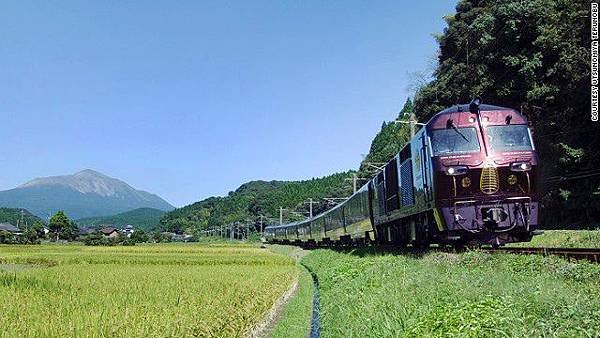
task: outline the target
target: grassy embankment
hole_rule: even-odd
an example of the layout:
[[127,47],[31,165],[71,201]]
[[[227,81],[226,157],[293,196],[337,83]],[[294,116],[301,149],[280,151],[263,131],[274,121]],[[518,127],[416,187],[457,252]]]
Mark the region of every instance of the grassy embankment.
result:
[[600,230],[544,230],[543,235],[534,236],[531,242],[525,243],[518,243],[512,244],[509,246],[532,247],[569,247],[592,248],[600,248]]
[[557,257],[524,256],[470,252],[455,254],[431,252],[419,257],[377,253],[368,249],[342,253],[326,250],[315,250],[301,261],[316,272],[320,280],[322,336],[327,337],[446,337],[450,336],[475,337],[600,337],[600,266],[585,262],[571,263]]
[[45,246],[0,246],[0,337],[47,337],[51,336],[122,337],[208,336],[221,337],[241,336],[257,323],[272,305],[289,287],[297,276],[298,271],[292,259],[250,246],[208,246],[171,244],[128,247]]

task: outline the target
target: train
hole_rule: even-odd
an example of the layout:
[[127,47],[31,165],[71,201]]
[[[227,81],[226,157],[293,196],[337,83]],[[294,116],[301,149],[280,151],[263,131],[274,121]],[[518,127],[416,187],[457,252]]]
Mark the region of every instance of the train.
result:
[[434,115],[378,173],[346,200],[329,210],[312,218],[293,223],[267,226],[264,232],[265,240],[270,243],[292,244],[302,246],[365,245],[373,244],[402,246],[427,247],[433,244],[456,247],[489,245],[496,247],[513,242],[528,242],[538,232],[539,203],[536,189],[538,165],[538,159],[527,117],[512,108],[483,104],[475,98],[471,103],[455,105]]

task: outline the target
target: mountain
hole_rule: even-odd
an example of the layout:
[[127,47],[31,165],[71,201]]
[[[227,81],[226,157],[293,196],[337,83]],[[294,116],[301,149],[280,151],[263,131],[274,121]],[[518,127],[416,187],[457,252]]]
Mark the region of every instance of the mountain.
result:
[[101,225],[111,225],[117,227],[121,227],[125,225],[131,224],[137,229],[151,230],[160,224],[160,218],[166,212],[161,210],[150,208],[140,208],[114,215],[78,219],[76,222],[79,226],[84,226],[93,227]]
[[303,217],[289,211],[296,211],[307,214],[309,207],[306,202],[311,198],[316,202],[313,206],[313,211],[315,215],[332,206],[322,199],[328,197],[348,197],[352,192],[352,172],[345,172],[324,177],[301,181],[252,181],[244,184],[224,197],[211,197],[187,206],[174,210],[163,215],[161,222],[162,229],[172,231],[184,231],[189,233],[236,222],[253,222],[257,230],[260,226],[260,216],[263,215],[263,224],[272,224],[279,222],[279,207],[285,208],[283,220],[288,221],[301,219]]
[[174,207],[158,196],[144,191],[134,189],[126,183],[120,180],[112,178],[95,171],[87,169],[71,175],[36,178],[14,189],[4,191],[0,191],[0,207],[24,208],[36,215],[45,218],[59,210],[64,210],[69,217],[74,219],[116,214],[139,208],[153,208],[166,211],[174,209]]

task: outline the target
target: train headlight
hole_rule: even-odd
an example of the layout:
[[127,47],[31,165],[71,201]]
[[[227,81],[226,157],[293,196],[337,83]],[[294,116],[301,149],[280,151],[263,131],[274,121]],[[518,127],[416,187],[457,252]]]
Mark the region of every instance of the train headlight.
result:
[[507,177],[507,182],[509,185],[513,185],[517,183],[517,176],[513,174],[512,174]]
[[466,166],[448,166],[445,172],[447,176],[456,176],[463,175],[467,173],[468,169]]
[[463,179],[462,177],[461,184],[463,188],[467,188],[471,186],[471,181],[469,177],[464,177]]
[[510,168],[513,171],[521,172],[526,171],[530,171],[532,167],[530,163],[528,162],[513,162],[515,163],[511,163]]

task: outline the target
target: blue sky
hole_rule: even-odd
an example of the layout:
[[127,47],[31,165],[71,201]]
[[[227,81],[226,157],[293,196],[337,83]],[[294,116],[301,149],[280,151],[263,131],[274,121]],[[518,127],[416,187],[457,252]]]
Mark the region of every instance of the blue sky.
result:
[[316,177],[357,167],[383,120],[393,120],[407,98],[410,72],[424,70],[437,49],[433,34],[444,31],[443,16],[454,12],[455,1],[20,1],[4,1],[0,7],[0,122],[1,161],[0,190],[10,189],[35,177],[68,174],[88,167],[125,181],[137,188],[156,193],[178,207],[214,195],[223,195],[249,180],[295,180]]

